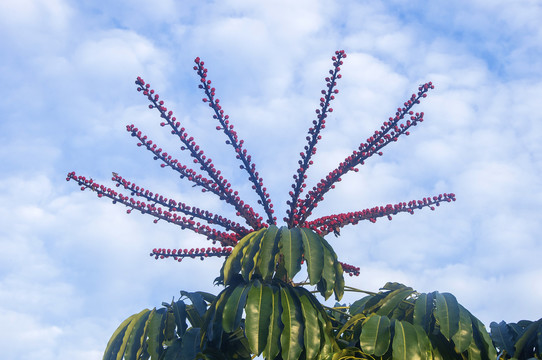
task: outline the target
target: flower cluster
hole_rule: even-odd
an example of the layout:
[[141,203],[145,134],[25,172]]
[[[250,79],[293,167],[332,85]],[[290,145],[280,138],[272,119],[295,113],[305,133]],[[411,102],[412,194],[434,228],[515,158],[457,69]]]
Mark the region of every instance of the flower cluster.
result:
[[340,263],[344,271],[345,272],[349,274],[349,276],[359,276],[360,272],[360,268],[358,267],[341,262]]
[[209,257],[226,257],[230,255],[232,248],[230,247],[217,248],[213,247],[208,247],[208,248],[176,249],[167,249],[155,248],[150,254],[150,256],[154,256],[156,260],[157,259],[162,259],[171,257],[179,262],[181,262],[183,258],[187,257],[194,258],[198,257],[202,260]]
[[199,88],[204,90],[206,96],[201,100],[214,110],[213,118],[219,121],[220,125],[216,127],[216,130],[222,130],[227,137],[226,143],[232,146],[236,153],[236,158],[243,162],[239,169],[244,169],[249,175],[249,179],[252,183],[252,189],[256,192],[259,197],[258,203],[263,207],[268,217],[267,222],[269,225],[276,224],[277,219],[274,215],[273,205],[266,188],[263,185],[263,179],[256,170],[256,165],[252,162],[251,155],[247,155],[247,150],[243,148],[244,141],[239,139],[233,124],[230,124],[229,115],[225,114],[219,99],[215,97],[215,88],[211,87],[212,81],[207,78],[208,69],[204,67],[204,63],[198,56],[195,60],[196,65],[194,69],[200,77],[200,81]]
[[78,175],[74,172],[70,172],[67,176],[66,181],[75,180],[81,186],[81,190],[89,189],[95,192],[99,198],[105,197],[111,199],[114,204],[118,203],[128,207],[127,213],[131,213],[133,210],[137,210],[144,214],[149,214],[155,218],[154,222],[157,223],[160,219],[179,226],[183,229],[189,229],[205,236],[214,243],[218,242],[224,246],[234,246],[242,236],[237,233],[230,233],[224,232],[214,229],[207,225],[202,224],[193,220],[194,216],[185,217],[178,214],[176,208],[168,207],[166,211],[162,207],[156,206],[158,202],[151,200],[148,202],[141,201],[125,195],[85,177]]
[[297,162],[300,166],[297,170],[297,174],[293,174],[294,183],[292,186],[293,190],[289,192],[291,199],[286,202],[290,207],[284,220],[291,229],[294,225],[296,210],[296,206],[301,205],[301,202],[298,203],[300,194],[303,192],[306,185],[305,181],[307,177],[306,173],[308,169],[313,163],[312,156],[315,155],[317,150],[316,145],[321,138],[320,131],[325,128],[325,121],[328,112],[334,112],[330,106],[330,102],[335,99],[335,95],[340,91],[336,88],[336,80],[341,78],[340,67],[343,63],[342,59],[347,57],[344,50],[336,51],[332,59],[334,68],[329,71],[330,77],[325,78],[327,89],[321,90],[323,97],[320,98],[320,108],[316,109],[317,119],[312,122],[313,127],[309,127],[307,139],[308,143],[304,148],[304,152],[300,153],[301,159]]
[[429,197],[425,197],[421,200],[412,200],[408,202],[401,202],[394,205],[388,204],[389,205],[370,208],[360,211],[345,213],[322,217],[305,223],[305,226],[312,229],[323,237],[331,232],[338,234],[341,228],[350,224],[354,225],[363,220],[368,220],[373,223],[380,217],[386,217],[392,221],[392,216],[402,212],[413,214],[415,209],[420,209],[427,207],[434,211],[436,206],[440,206],[440,202],[448,202],[455,201],[455,194],[451,193],[444,193],[437,196]]
[[[152,152],[155,160],[160,159],[162,162],[161,167],[170,167],[181,174],[181,178],[185,178],[203,188],[202,191],[208,191],[213,193],[236,209],[237,215],[243,217],[248,225],[254,229],[258,229],[264,226],[262,222],[263,218],[258,214],[254,210],[251,206],[245,203],[231,187],[231,183],[221,175],[221,171],[216,169],[211,158],[207,157],[202,149],[196,143],[193,137],[188,134],[186,130],[174,116],[172,111],[167,109],[164,105],[164,101],[160,99],[158,94],[139,76],[136,80],[137,90],[147,97],[150,102],[149,108],[158,110],[162,119],[161,126],[170,126],[172,135],[176,135],[183,144],[180,150],[186,150],[193,159],[193,164],[199,164],[199,169],[207,174],[208,179],[194,170],[182,164],[176,159],[166,153],[144,135],[133,125],[127,126],[127,130],[135,137],[139,138],[138,146],[145,146],[147,150]],[[230,133],[229,129],[225,132]]]
[[[203,102],[208,104],[213,112],[212,118],[218,122],[216,130],[223,132],[226,137],[225,143],[233,148],[236,157],[240,162],[239,168],[246,172],[258,199],[258,203],[264,211],[264,216],[260,216],[252,207],[240,198],[239,194],[187,131],[152,87],[139,76],[136,80],[137,90],[150,102],[148,107],[159,112],[161,120],[160,125],[169,128],[171,134],[181,141],[181,151],[188,154],[188,160],[180,160],[160,147],[133,124],[127,126],[125,130],[138,140],[137,145],[149,151],[162,168],[170,168],[203,192],[213,194],[233,207],[237,216],[243,219],[248,228],[233,220],[161,195],[139,186],[114,173],[112,179],[116,186],[130,192],[128,196],[72,172],[67,175],[67,180],[74,180],[81,186],[81,190],[90,189],[100,197],[105,197],[128,208],[127,213],[136,210],[154,217],[154,222],[163,220],[203,235],[223,246],[188,250],[154,249],[151,255],[158,259],[172,257],[180,262],[184,257],[199,258],[228,256],[232,247],[243,237],[251,232],[277,223],[270,196],[251,156],[244,146],[244,141],[239,138],[229,117],[224,111],[202,60],[196,57],[194,69],[199,77],[199,87],[204,93]],[[331,171],[301,198],[306,186],[307,172],[317,151],[317,144],[326,125],[326,119],[333,110],[330,105],[339,91],[336,87],[346,53],[341,49],[331,58],[333,66],[325,80],[327,88],[321,91],[320,103],[306,137],[307,143],[301,153],[288,200],[285,221],[288,227],[307,227],[324,236],[332,232],[338,236],[342,227],[364,220],[375,222],[377,218],[386,216],[391,220],[392,215],[402,212],[413,213],[415,209],[428,207],[432,210],[442,202],[455,201],[455,194],[442,194],[408,202],[371,208],[354,212],[326,216],[309,221],[312,212],[324,199],[324,195],[336,186],[345,174],[352,171],[357,172],[367,159],[375,154],[382,155],[382,148],[404,135],[409,135],[410,129],[423,121],[424,113],[411,110],[435,86],[430,82],[419,86],[417,93],[412,95],[380,128]],[[359,275],[359,268],[346,264],[342,264],[344,270],[351,275]]]
[[[307,218],[312,214],[312,210],[324,199],[324,195],[330,190],[334,188],[336,183],[341,181],[342,176],[351,171],[358,172],[357,165],[363,165],[365,160],[375,154],[382,155],[381,149],[387,145],[398,140],[399,136],[410,134],[409,129],[414,126],[423,121],[424,112],[415,113],[411,110],[415,105],[420,103],[420,99],[426,97],[429,90],[434,88],[431,82],[419,86],[417,94],[412,94],[411,98],[404,103],[404,107],[397,109],[395,116],[384,122],[380,129],[375,131],[373,135],[359,145],[358,149],[356,150],[342,162],[323,179],[307,193],[304,200],[298,200],[296,208],[291,211],[290,216],[290,220],[291,226],[303,226]],[[409,120],[403,121],[407,116]]]

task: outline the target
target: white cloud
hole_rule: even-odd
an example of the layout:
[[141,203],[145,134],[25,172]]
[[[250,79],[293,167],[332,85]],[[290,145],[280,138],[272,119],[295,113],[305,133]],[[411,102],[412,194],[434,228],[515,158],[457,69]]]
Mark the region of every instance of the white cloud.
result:
[[[178,295],[179,289],[218,292],[212,285],[221,261],[151,261],[147,253],[154,247],[206,247],[208,242],[194,234],[136,213],[130,214],[64,181],[65,172],[74,170],[107,184],[110,172],[115,170],[147,188],[231,216],[230,208],[208,195],[199,193],[167,169],[161,169],[125,134],[124,124],[135,123],[158,142],[174,149],[178,143],[157,125],[157,114],[146,109],[146,100],[133,89],[134,77],[144,76],[239,189],[253,197],[221,135],[213,129],[210,111],[202,104],[196,76],[191,71],[193,57],[202,56],[226,108],[271,191],[279,220],[284,214],[286,195],[307,128],[313,119],[333,51],[344,47],[348,54],[338,86],[340,90],[309,176],[309,186],[332,169],[386,120],[423,81],[433,81],[437,86],[416,110],[426,112],[426,121],[412,131],[412,135],[385,149],[383,157],[370,158],[358,174],[349,174],[317,209],[319,214],[348,211],[454,191],[459,201],[431,210],[343,229],[341,237],[330,240],[343,260],[362,267],[360,278],[347,278],[350,285],[373,291],[388,281],[401,281],[421,291],[448,291],[484,322],[538,317],[542,293],[533,285],[541,275],[533,266],[541,256],[539,215],[542,202],[540,124],[537,111],[542,83],[539,73],[540,33],[538,22],[540,7],[535,1],[512,5],[483,2],[422,6],[421,1],[386,5],[310,3],[259,3],[239,1],[179,5],[170,1],[133,5],[126,3],[69,5],[63,2],[26,1],[25,8],[6,0],[0,4],[0,28],[8,50],[0,65],[7,90],[0,100],[2,155],[0,247],[6,255],[0,266],[0,295],[3,317],[16,324],[13,330],[0,327],[10,358],[85,359],[98,357],[117,324],[130,314]],[[41,347],[29,347],[24,336]],[[357,293],[344,299],[356,300]]]

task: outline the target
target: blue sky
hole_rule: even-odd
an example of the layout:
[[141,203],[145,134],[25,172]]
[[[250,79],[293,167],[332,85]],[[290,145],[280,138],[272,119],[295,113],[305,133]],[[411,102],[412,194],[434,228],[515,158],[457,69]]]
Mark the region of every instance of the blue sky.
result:
[[[162,146],[174,149],[177,144],[159,125],[159,119],[135,89],[134,80],[139,75],[151,84],[249,202],[255,199],[243,174],[236,170],[232,150],[225,146],[197,87],[198,79],[192,68],[196,55],[203,59],[223,105],[264,178],[278,213],[282,219],[291,179],[331,63],[330,56],[339,48],[347,52],[338,94],[309,177],[309,187],[330,171],[389,117],[422,82],[431,81],[437,86],[419,107],[426,119],[411,135],[386,148],[383,157],[369,159],[357,174],[348,174],[319,207],[314,216],[351,211],[453,191],[458,201],[436,209],[342,229],[340,238],[329,238],[342,260],[361,267],[361,276],[347,279],[347,285],[374,291],[388,281],[399,281],[421,291],[452,292],[464,306],[484,322],[541,318],[541,303],[542,164],[540,100],[542,92],[542,5],[537,1],[391,1],[385,2],[275,1],[131,1],[3,0],[0,4],[0,72],[4,89],[0,98],[0,248],[4,256],[0,264],[0,345],[8,359],[100,359],[109,336],[123,319],[141,309],[157,306],[186,290],[221,291],[212,285],[222,261],[154,261],[147,255],[153,247],[207,247],[205,238],[136,213],[131,214],[64,179],[72,170],[108,185],[112,170],[152,190],[219,213],[233,215],[225,203],[199,192],[153,161],[124,130],[132,122]],[[354,302],[356,295],[346,295],[343,302]]]

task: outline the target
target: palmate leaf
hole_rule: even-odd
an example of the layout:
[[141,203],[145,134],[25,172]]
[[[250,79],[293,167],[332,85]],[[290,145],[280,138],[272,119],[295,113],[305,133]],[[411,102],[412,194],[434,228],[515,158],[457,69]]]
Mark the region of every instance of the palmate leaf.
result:
[[[400,357],[415,350],[407,342],[394,338],[401,334],[407,339],[413,339],[415,333],[417,348],[415,358],[430,359],[494,359],[496,355],[495,349],[483,324],[462,306],[457,301],[453,295],[445,293],[436,292],[419,294],[404,285],[395,283],[388,283],[383,289],[387,291],[369,295],[353,303],[350,308],[350,312],[353,316],[351,321],[356,323],[353,328],[355,332],[357,327],[361,327],[360,347],[366,354],[377,355],[372,348],[377,346],[376,341],[379,337],[377,330],[383,316],[391,320],[391,344],[404,350],[395,355],[395,347],[392,352],[393,357]],[[347,327],[343,326],[338,333],[338,338],[349,340],[343,334]],[[359,320],[363,315],[368,319],[359,324]],[[384,351],[380,349],[379,356]],[[377,316],[381,317],[377,323]]]
[[[132,315],[121,324],[114,333],[107,346],[103,356],[104,360],[128,360],[145,359],[156,360],[173,359],[190,360],[194,357],[187,358],[179,354],[178,350],[191,348],[184,353],[190,354],[199,352],[199,336],[197,342],[197,346],[189,343],[183,343],[184,339],[193,336],[196,327],[190,315],[197,315],[196,320],[200,318],[197,308],[205,314],[207,306],[202,294],[182,292],[182,294],[192,300],[192,304],[186,305],[183,300],[173,301],[169,304],[164,302],[164,308],[150,310],[146,309],[137,314]],[[205,298],[212,298],[211,294],[206,294]],[[189,328],[188,321],[192,327]]]
[[270,280],[274,277],[284,281],[292,280],[296,274],[300,271],[302,263],[306,261],[310,284],[316,284],[319,292],[327,299],[334,293],[337,300],[341,299],[344,292],[344,278],[342,266],[338,261],[335,252],[326,240],[309,229],[303,228],[297,228],[277,227],[273,225],[251,233],[240,240],[224,263],[221,272],[221,278],[216,279],[219,284],[223,281],[225,285],[231,285],[237,274],[241,273],[245,282],[251,281],[255,276],[264,280]]
[[[240,340],[246,341],[251,353],[262,356],[267,359],[273,359],[279,356],[285,359],[298,359],[301,355],[306,359],[325,359],[333,353],[334,342],[331,335],[332,329],[324,309],[312,294],[303,288],[292,286],[279,280],[265,281],[258,279],[254,279],[246,283],[242,282],[229,286],[222,292],[218,296],[206,314],[201,346],[204,352],[212,353],[227,346],[230,340],[224,341],[229,335],[239,331],[244,334]],[[246,314],[244,322],[239,316]],[[217,341],[216,337],[220,337],[222,341]],[[222,324],[217,327],[216,323]]]

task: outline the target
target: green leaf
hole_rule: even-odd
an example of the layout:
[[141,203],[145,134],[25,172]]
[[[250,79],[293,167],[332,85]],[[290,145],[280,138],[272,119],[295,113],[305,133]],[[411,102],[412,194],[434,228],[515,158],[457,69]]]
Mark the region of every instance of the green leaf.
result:
[[373,296],[369,295],[368,295],[356,301],[350,305],[349,309],[349,313],[352,315],[356,315],[364,311],[365,305]]
[[179,300],[176,302],[172,302],[171,307],[174,315],[177,328],[177,336],[182,337],[187,328],[186,319],[187,315],[186,310],[186,306],[184,302],[185,301]]
[[387,351],[389,347],[391,334],[390,329],[390,320],[387,316],[373,315],[367,319],[362,326],[362,329],[360,337],[360,346],[365,353],[372,354],[376,356],[383,356]]
[[317,288],[321,295],[327,300],[333,293],[334,288],[336,280],[335,267],[335,263],[336,259],[334,258],[333,253],[328,247],[324,245],[323,247],[324,265],[323,269],[322,278],[318,284]]
[[[497,356],[496,350],[490,337],[485,327],[479,319],[478,319],[471,314],[470,315],[473,326],[473,337],[478,347],[481,351],[482,358],[488,358],[492,360],[496,358]],[[516,344],[516,352],[517,350],[517,342]]]
[[161,356],[163,352],[164,332],[164,327],[166,316],[166,309],[162,308],[155,311],[155,313],[148,325],[148,331],[147,350],[152,359],[157,359]]
[[425,331],[420,325],[414,325],[414,328],[416,332],[417,336],[419,350],[421,357],[422,360],[432,360],[432,358],[431,343],[427,333]]
[[434,315],[438,324],[440,328],[440,332],[447,338],[445,339],[451,340],[452,336],[458,331],[459,327],[459,307],[456,298],[452,294],[435,292],[436,306],[434,311]]
[[309,293],[306,289],[299,287],[292,290],[297,293],[300,303],[303,316],[305,357],[307,359],[314,359],[318,356],[320,349],[322,336],[318,318],[318,310],[314,307],[312,299],[313,295]]
[[211,303],[215,300],[217,296],[213,294],[207,292],[199,291],[194,292],[196,293],[202,296],[202,297],[206,302]]
[[[196,292],[192,292],[180,291],[181,295],[187,297],[191,300],[192,304],[197,311],[201,318],[202,318],[207,310],[207,305],[201,293]],[[201,326],[197,326],[195,327],[199,327]]]
[[393,360],[408,360],[419,359],[421,358],[420,349],[418,345],[417,333],[413,325],[405,321],[395,320],[394,333],[392,348],[392,356]]
[[309,277],[310,284],[313,285],[319,282],[321,278],[324,265],[324,255],[323,248],[320,235],[319,236],[311,230],[306,228],[300,228],[303,245],[303,251],[305,259],[307,263],[307,269]]
[[529,350],[523,349],[528,346],[532,343],[533,347],[537,342],[537,332],[539,332],[542,325],[542,319],[539,320],[530,324],[525,330],[522,336],[516,341],[515,346],[515,352],[513,356],[515,358],[519,358],[524,350],[525,350],[525,355],[528,356],[533,357],[534,353],[532,350],[528,349]]
[[[137,359],[138,350],[139,351],[143,345],[145,339],[144,337],[145,326],[149,317],[152,312],[146,309],[137,314],[136,316],[132,321],[127,329],[125,337],[126,340],[126,336],[129,332],[129,336],[126,341],[126,346],[124,352],[124,358],[127,360],[133,360]],[[122,346],[116,359],[122,359]]]
[[283,309],[281,319],[284,326],[280,339],[282,350],[281,355],[283,360],[297,360],[302,352],[303,336],[304,329],[303,327],[300,306],[297,300],[297,297],[292,296],[289,288],[283,287],[281,290],[281,304]]
[[[343,275],[343,271],[342,267],[338,261],[337,256],[330,244],[326,240],[322,238],[322,244],[324,248],[324,258],[329,257],[328,264],[324,263],[324,275],[327,284],[327,288],[329,288],[329,278],[327,278],[328,274],[326,271],[326,267],[329,266],[329,260],[333,261],[332,262],[333,270],[335,277],[333,289],[337,301],[340,301],[344,293],[344,286],[345,284]],[[325,252],[327,248],[327,253]]]
[[[257,231],[250,233],[241,239],[234,247],[231,253],[225,261],[221,271],[224,275],[224,284],[228,285],[233,275],[238,274],[241,269],[241,261],[243,257],[243,252],[244,248],[248,246],[251,239],[259,232]],[[262,229],[258,231],[265,230]]]
[[280,319],[283,311],[281,304],[280,297],[281,296],[280,289],[273,286],[264,285],[271,290],[270,297],[272,301],[272,305],[273,311],[270,317],[268,338],[267,339],[267,344],[263,352],[263,357],[266,359],[275,359],[281,350],[280,345],[280,337],[283,327],[283,325]]
[[250,240],[250,245],[246,247],[244,251],[244,255],[242,261],[241,273],[245,281],[247,282],[251,280],[253,275],[256,268],[257,259],[260,253],[260,249],[261,241],[268,229],[263,229],[258,231],[256,235]]
[[299,228],[288,229],[285,227],[281,227],[280,236],[279,249],[280,247],[284,256],[284,265],[289,279],[293,279],[294,276],[300,271],[301,267],[302,243],[301,236]]
[[112,360],[116,359],[118,353],[123,341],[124,336],[128,327],[133,319],[137,316],[137,314],[133,314],[122,322],[119,326],[115,331],[108,342],[106,349],[104,353],[103,360]]
[[240,323],[244,307],[246,303],[246,299],[249,287],[248,286],[238,285],[233,291],[227,300],[224,308],[222,320],[222,325],[225,332],[232,332],[238,328]]
[[265,348],[269,334],[270,322],[273,316],[273,311],[279,311],[279,309],[273,309],[273,300],[272,289],[263,285],[257,280],[252,286],[248,292],[245,310],[246,314],[245,327],[245,333],[252,352],[259,356]]
[[257,266],[261,275],[264,280],[270,280],[274,272],[276,264],[275,258],[278,252],[279,235],[277,236],[279,230],[276,226],[272,225],[267,229],[261,242],[259,258]]
[[472,341],[472,322],[470,316],[470,314],[463,306],[459,305],[459,322],[458,331],[451,337],[455,345],[455,350],[459,353],[466,351],[469,347]]
[[385,298],[381,302],[380,308],[376,313],[380,315],[384,315],[390,317],[390,316],[398,305],[405,299],[415,291],[411,288],[402,287],[387,294]]
[[180,359],[186,360],[190,360],[195,359],[197,354],[200,350],[199,342],[200,342],[200,328],[189,328],[182,337],[182,341],[180,351]]
[[358,313],[351,317],[342,327],[336,334],[336,338],[339,338],[342,333],[343,333],[351,327],[356,326],[359,324],[363,323],[364,320],[367,319],[366,315],[362,313]]
[[416,300],[414,308],[413,320],[413,324],[421,326],[425,331],[426,333],[430,331],[431,326],[433,309],[434,305],[433,302],[434,298],[432,293],[422,293]]

